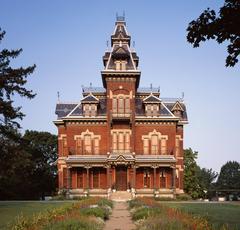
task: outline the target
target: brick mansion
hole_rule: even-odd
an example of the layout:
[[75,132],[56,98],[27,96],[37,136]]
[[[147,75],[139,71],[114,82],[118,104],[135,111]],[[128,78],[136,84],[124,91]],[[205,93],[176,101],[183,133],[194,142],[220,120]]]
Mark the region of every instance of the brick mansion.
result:
[[160,89],[155,87],[143,88],[139,87],[141,72],[138,68],[139,60],[135,49],[131,47],[131,38],[127,30],[125,18],[117,16],[114,30],[111,36],[110,49],[106,51],[103,57],[103,69],[101,73],[103,87],[82,87],[82,98],[79,102],[73,103],[58,102],[56,106],[57,118],[54,122],[58,129],[58,181],[59,191],[66,190],[69,196],[99,195],[104,196],[110,196],[115,191],[128,191],[133,197],[146,195],[159,197],[164,196],[173,197],[177,194],[183,193],[183,133],[184,125],[188,123],[186,108],[183,98],[161,98]]

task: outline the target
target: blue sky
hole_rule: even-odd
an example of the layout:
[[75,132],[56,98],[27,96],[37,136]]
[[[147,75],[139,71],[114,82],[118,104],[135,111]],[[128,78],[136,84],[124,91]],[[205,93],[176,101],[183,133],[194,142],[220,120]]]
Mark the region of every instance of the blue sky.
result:
[[235,160],[240,161],[239,153],[240,123],[238,119],[240,112],[239,102],[240,96],[239,84],[240,86],[239,66],[232,68],[225,68],[226,44],[220,46],[214,41],[204,43],[199,49],[194,49],[186,40],[186,29],[189,22],[197,17],[207,7],[217,9],[222,5],[223,1],[204,0],[200,1],[145,1],[141,0],[103,1],[73,1],[53,0],[31,1],[3,0],[1,4],[0,25],[7,33],[1,45],[10,49],[23,48],[23,53],[13,62],[13,66],[37,64],[36,70],[29,80],[27,86],[38,94],[32,101],[16,97],[15,101],[16,105],[22,105],[26,118],[21,122],[23,129],[44,130],[57,134],[57,130],[52,121],[56,118],[54,113],[58,90],[60,94],[60,100],[65,101],[78,101],[81,97],[81,85],[89,86],[90,82],[97,87],[102,85],[100,72],[103,68],[102,57],[106,49],[106,43],[113,31],[116,12],[120,14],[125,11],[128,30],[135,42],[135,48],[140,58],[140,68],[142,72],[140,86],[147,86],[151,83],[155,86],[161,86],[161,97],[179,97],[183,91],[188,109],[189,123],[185,128],[185,147],[190,147],[199,152],[198,164],[202,167],[212,168],[218,172],[222,164],[229,160]]

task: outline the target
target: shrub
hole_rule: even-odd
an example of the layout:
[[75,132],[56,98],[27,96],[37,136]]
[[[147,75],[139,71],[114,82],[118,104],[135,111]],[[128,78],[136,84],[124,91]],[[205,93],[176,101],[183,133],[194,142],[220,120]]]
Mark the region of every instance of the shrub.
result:
[[99,200],[97,204],[102,207],[107,206],[111,208],[113,208],[113,202],[110,200],[104,198],[100,200]]
[[174,201],[177,199],[170,197],[155,197],[155,200],[158,201]]
[[85,208],[80,210],[80,213],[83,215],[92,216],[99,217],[104,220],[107,220],[109,217],[110,213],[108,209],[101,207],[97,207],[95,208]]
[[129,201],[128,200],[129,207],[130,209],[135,208],[137,208],[142,206],[145,204],[139,199],[134,199]]
[[143,207],[144,208],[139,208],[133,213],[132,218],[135,221],[142,219],[145,219],[149,217],[150,216],[160,215],[162,211],[160,208],[154,208],[156,207],[151,208]]
[[192,200],[191,196],[187,194],[180,194],[176,196],[176,199],[180,201],[185,201]]
[[102,225],[91,220],[82,218],[77,219],[71,218],[73,219],[62,220],[64,221],[53,222],[43,227],[42,230],[61,230],[65,229],[70,230],[80,230],[78,229],[85,230],[98,230],[102,229],[103,226]]

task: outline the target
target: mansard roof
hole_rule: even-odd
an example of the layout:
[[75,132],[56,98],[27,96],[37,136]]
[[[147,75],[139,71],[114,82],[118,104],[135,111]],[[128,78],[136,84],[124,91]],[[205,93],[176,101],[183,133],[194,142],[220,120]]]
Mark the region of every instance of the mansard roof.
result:
[[[66,117],[76,117],[83,116],[83,112],[82,103],[69,103],[71,104],[65,103],[58,103],[56,107],[55,113],[57,114],[59,120],[60,119]],[[106,115],[106,107],[107,101],[106,103],[106,98],[102,98],[97,102],[99,102],[98,109],[98,115]]]
[[58,118],[64,117],[68,115],[78,104],[79,103],[62,103],[58,102],[56,106],[55,114],[59,117]]

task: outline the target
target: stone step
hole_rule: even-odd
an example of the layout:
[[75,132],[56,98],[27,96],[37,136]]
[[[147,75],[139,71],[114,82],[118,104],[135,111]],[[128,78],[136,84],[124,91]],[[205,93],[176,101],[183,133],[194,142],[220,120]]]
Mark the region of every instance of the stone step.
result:
[[110,196],[110,199],[114,201],[127,201],[132,199],[132,194],[130,192],[124,191],[115,191],[117,192],[112,192]]

